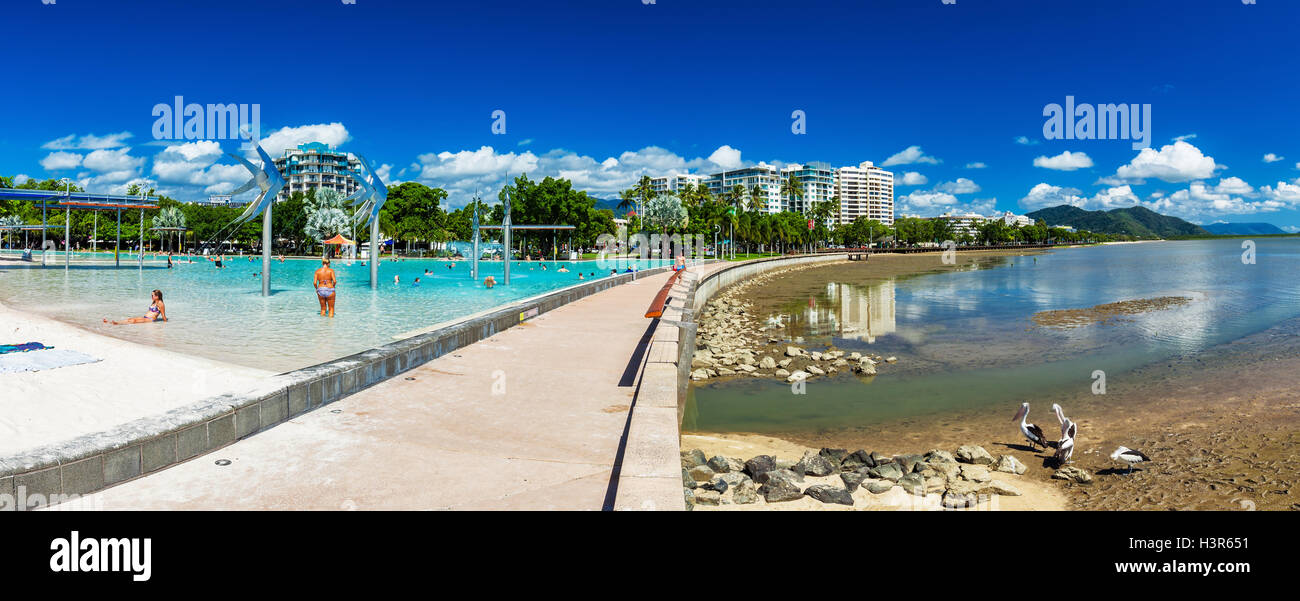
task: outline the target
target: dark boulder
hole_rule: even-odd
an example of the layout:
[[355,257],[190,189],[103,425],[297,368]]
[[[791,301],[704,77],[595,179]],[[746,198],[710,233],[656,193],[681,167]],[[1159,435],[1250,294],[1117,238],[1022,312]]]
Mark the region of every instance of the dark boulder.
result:
[[768,503],[791,501],[802,498],[803,494],[792,473],[787,470],[775,470],[764,474],[766,481],[759,487],[758,492]]
[[774,478],[786,478],[793,482],[803,482],[804,478],[803,475],[786,469],[778,469],[765,472],[754,481],[759,484],[765,484]]
[[858,488],[865,479],[865,475],[861,473],[844,471],[840,475],[841,479],[844,483],[846,488],[850,493],[857,490]]
[[807,475],[819,477],[830,475],[836,471],[837,467],[820,454],[808,450],[804,455],[799,463],[793,469],[796,473],[801,472]]
[[848,456],[848,451],[844,449],[821,448],[819,452],[819,455],[826,459],[832,466],[838,468]]
[[703,452],[698,449],[687,451],[681,451],[681,464],[684,469],[689,469],[706,464],[706,458]]
[[776,462],[775,458],[769,455],[759,455],[745,462],[745,473],[757,481],[762,474],[776,469]]
[[851,453],[847,459],[846,457],[846,462],[851,461],[861,464],[861,466],[870,467],[875,467],[875,462],[870,453],[861,449]]
[[851,495],[847,489],[823,484],[810,486],[805,492],[806,495],[826,504],[832,504],[853,505],[854,501]]
[[916,469],[916,465],[924,460],[920,454],[908,454],[906,455],[899,455],[894,457],[894,462],[901,466],[903,473],[911,473]]

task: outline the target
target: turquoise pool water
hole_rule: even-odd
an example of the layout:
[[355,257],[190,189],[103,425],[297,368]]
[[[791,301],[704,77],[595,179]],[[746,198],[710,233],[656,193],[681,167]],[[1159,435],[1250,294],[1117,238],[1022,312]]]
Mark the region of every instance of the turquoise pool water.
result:
[[[880,367],[880,376],[867,381],[851,375],[812,379],[803,395],[795,395],[786,383],[754,379],[708,382],[693,386],[683,428],[696,431],[773,433],[861,427],[911,417],[986,406],[1004,407],[1009,418],[1020,401],[1052,402],[1092,394],[1095,371],[1105,371],[1107,394],[1125,393],[1144,384],[1129,374],[1172,358],[1190,356],[1277,326],[1300,336],[1300,239],[1257,239],[1255,264],[1243,263],[1242,240],[1179,241],[1064,249],[1035,256],[1006,257],[987,268],[885,280],[842,276],[775,293],[766,304],[780,307],[764,317],[783,320],[786,336],[805,336],[809,350],[833,343],[839,348],[899,357],[898,363]],[[1112,301],[1183,295],[1193,300],[1186,305],[1139,315],[1114,323],[1069,329],[1035,328],[1030,318],[1038,311],[1085,308]],[[1205,357],[1207,369],[1214,369],[1214,357]]]
[[[13,308],[35,312],[112,336],[233,363],[285,372],[393,342],[394,336],[579,283],[579,272],[588,280],[609,277],[613,262],[582,261],[512,262],[510,286],[504,286],[501,262],[481,262],[479,281],[471,281],[468,261],[414,260],[380,263],[378,290],[369,288],[369,268],[360,262],[333,261],[339,282],[335,319],[321,318],[312,282],[319,260],[290,260],[272,265],[272,296],[261,296],[260,258],[228,256],[225,270],[197,257],[192,264],[176,260],[173,270],[149,257],[141,271],[134,260],[123,257],[121,269],[108,264],[75,263],[65,271],[61,258],[51,256],[45,269],[36,264],[0,262],[0,301]],[[171,322],[117,327],[102,325],[102,318],[116,319],[144,315],[153,288],[162,290]],[[487,290],[480,280],[493,274],[499,285]],[[640,261],[639,268],[659,267],[663,261]]]

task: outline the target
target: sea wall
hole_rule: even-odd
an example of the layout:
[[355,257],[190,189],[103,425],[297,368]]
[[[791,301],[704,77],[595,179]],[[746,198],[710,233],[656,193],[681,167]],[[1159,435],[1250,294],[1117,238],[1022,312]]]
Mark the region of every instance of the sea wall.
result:
[[637,386],[619,470],[614,510],[682,510],[686,508],[682,486],[680,427],[688,389],[691,359],[694,352],[698,311],[719,291],[732,284],[772,270],[844,260],[847,254],[819,254],[754,260],[737,263],[713,263],[689,268],[670,293],[668,305],[653,332]]

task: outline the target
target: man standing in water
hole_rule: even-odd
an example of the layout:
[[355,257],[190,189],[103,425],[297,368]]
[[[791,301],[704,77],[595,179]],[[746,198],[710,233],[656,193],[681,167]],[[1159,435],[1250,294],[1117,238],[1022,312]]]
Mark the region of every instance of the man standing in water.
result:
[[334,317],[336,278],[335,274],[330,265],[329,258],[322,258],[322,266],[314,273],[314,284],[320,305],[320,315],[325,316]]

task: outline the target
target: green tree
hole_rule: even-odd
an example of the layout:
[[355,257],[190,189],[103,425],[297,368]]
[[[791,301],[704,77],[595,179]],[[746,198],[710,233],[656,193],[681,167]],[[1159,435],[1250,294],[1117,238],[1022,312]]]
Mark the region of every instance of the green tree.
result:
[[307,216],[304,232],[308,239],[318,243],[348,231],[351,226],[351,220],[344,209],[343,198],[340,193],[333,189],[325,188],[317,191],[313,202],[306,206]]
[[441,208],[441,202],[447,198],[447,192],[440,188],[432,188],[416,182],[406,182],[389,189],[388,199],[380,215],[381,228],[392,236],[395,241],[403,240],[407,242],[408,251],[411,241],[442,242],[446,219],[446,215]]
[[646,206],[645,222],[647,226],[658,229],[662,233],[666,235],[668,231],[683,228],[687,225],[689,218],[688,212],[678,197],[670,195],[659,195],[652,199]]

